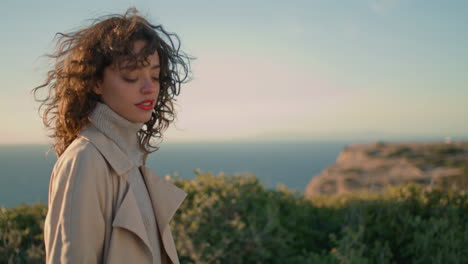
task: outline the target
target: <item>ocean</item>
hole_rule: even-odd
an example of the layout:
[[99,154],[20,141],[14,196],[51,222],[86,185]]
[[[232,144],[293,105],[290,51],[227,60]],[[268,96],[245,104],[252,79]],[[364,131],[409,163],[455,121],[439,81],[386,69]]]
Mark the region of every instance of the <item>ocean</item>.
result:
[[[191,179],[195,178],[194,170],[198,169],[203,172],[210,172],[216,175],[221,172],[232,174],[247,172],[255,174],[263,186],[272,189],[276,189],[278,184],[283,184],[292,189],[303,192],[308,182],[324,169],[333,164],[343,147],[353,142],[326,141],[322,142],[304,141],[293,141],[289,142],[249,142],[197,143],[162,143],[159,150],[148,157],[147,166],[160,176],[164,176],[168,174],[175,175],[185,179]],[[0,145],[0,206],[10,207],[24,203],[47,202],[49,178],[56,158],[52,150],[47,156],[48,145]]]

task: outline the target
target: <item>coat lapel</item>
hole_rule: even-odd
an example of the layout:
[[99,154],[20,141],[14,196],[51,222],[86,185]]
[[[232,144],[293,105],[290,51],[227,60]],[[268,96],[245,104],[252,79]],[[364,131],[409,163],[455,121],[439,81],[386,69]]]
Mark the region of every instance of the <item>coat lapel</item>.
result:
[[[179,261],[175,245],[169,225],[170,221],[188,193],[160,177],[144,166],[141,166],[141,172],[145,181],[152,204],[164,248],[172,263],[179,264]],[[104,135],[95,126],[91,125],[82,131],[81,136],[90,141],[98,149],[118,175],[125,178],[127,174],[134,166],[133,162],[123,153],[115,143]],[[150,250],[151,249],[138,206],[132,190],[130,187],[116,215],[113,225],[127,229],[133,232],[140,237]]]
[[132,188],[129,188],[123,200],[116,213],[116,215],[112,223],[113,227],[118,227],[126,229],[135,234],[144,242],[150,252],[152,252],[152,250],[143,221],[140,210],[136,201]]
[[80,134],[80,136],[86,139],[94,145],[99,152],[100,152],[110,165],[116,172],[120,176],[126,175],[134,166],[132,162],[125,153],[122,152],[115,142],[110,139],[101,132],[93,125],[88,125]]
[[187,193],[181,189],[157,175],[147,168],[142,165],[141,171],[146,183],[149,194],[152,202],[153,208],[164,247],[167,254],[173,263],[178,264],[179,261],[174,241],[170,229],[169,222],[185,198]]

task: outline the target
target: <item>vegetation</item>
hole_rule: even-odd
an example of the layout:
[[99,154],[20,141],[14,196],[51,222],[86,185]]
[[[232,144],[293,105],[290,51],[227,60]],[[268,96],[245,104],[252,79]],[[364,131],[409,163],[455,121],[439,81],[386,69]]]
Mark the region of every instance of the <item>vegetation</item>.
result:
[[42,203],[39,203],[34,205],[27,205],[23,204],[17,207],[8,209],[6,208],[0,207],[0,263],[43,263],[45,256],[43,241],[43,227],[47,209],[46,205]]
[[[365,151],[366,155],[372,158],[379,158],[383,160],[396,159],[404,159],[424,172],[439,168],[454,169],[458,169],[457,173],[437,179],[439,185],[445,188],[464,190],[468,190],[468,142],[445,144],[447,143],[422,144],[385,144],[380,142],[376,144],[374,148]],[[360,173],[361,168],[349,169],[343,173]],[[432,179],[420,179],[420,184],[429,185]]]
[[[389,188],[382,194],[360,193],[330,196],[323,195],[307,200],[299,193],[280,186],[275,190],[265,189],[255,176],[235,175],[213,175],[196,171],[197,177],[193,180],[176,179],[172,181],[189,194],[171,223],[181,263],[344,263],[464,263],[468,257],[468,197],[467,191],[457,191],[438,188],[430,190],[414,185],[409,185]],[[44,203],[30,206],[23,205],[9,209],[2,208],[0,216],[0,263],[41,263],[43,259],[42,230],[46,209]]]
[[367,152],[369,156],[385,158],[404,158],[413,163],[419,168],[424,169],[435,167],[440,167],[459,168],[467,165],[467,148],[467,144],[460,145],[450,144],[430,144],[426,146],[420,145],[422,146],[411,147],[406,145],[396,146],[390,145],[387,147],[388,151],[382,151],[386,149],[381,146]]

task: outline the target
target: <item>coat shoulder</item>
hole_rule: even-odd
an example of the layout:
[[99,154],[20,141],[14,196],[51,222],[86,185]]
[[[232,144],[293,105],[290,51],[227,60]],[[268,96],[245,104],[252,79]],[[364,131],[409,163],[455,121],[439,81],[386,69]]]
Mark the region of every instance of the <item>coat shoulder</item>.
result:
[[53,180],[61,182],[79,179],[80,182],[97,183],[105,184],[109,179],[109,170],[107,162],[97,148],[89,141],[84,138],[80,137],[73,141],[59,158],[56,163],[53,170]]
[[96,165],[101,164],[99,163],[105,164],[106,162],[104,158],[97,148],[88,140],[82,137],[78,137],[72,142],[62,154],[57,161],[57,165],[66,163],[79,161],[80,162],[93,163]]
[[47,259],[47,263],[68,263],[72,260],[78,263],[96,263],[101,262],[105,236],[106,221],[110,217],[111,207],[110,198],[112,194],[109,170],[105,160],[91,142],[78,137],[62,154],[57,161],[52,173],[49,188],[49,208],[44,225],[44,237]]

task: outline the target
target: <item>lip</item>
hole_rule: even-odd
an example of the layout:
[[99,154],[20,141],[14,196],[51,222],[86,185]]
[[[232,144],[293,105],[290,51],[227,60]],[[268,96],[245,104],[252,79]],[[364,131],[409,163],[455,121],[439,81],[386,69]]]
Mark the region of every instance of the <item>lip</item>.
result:
[[147,111],[149,111],[153,109],[154,108],[154,104],[155,100],[144,100],[134,105],[141,109]]

